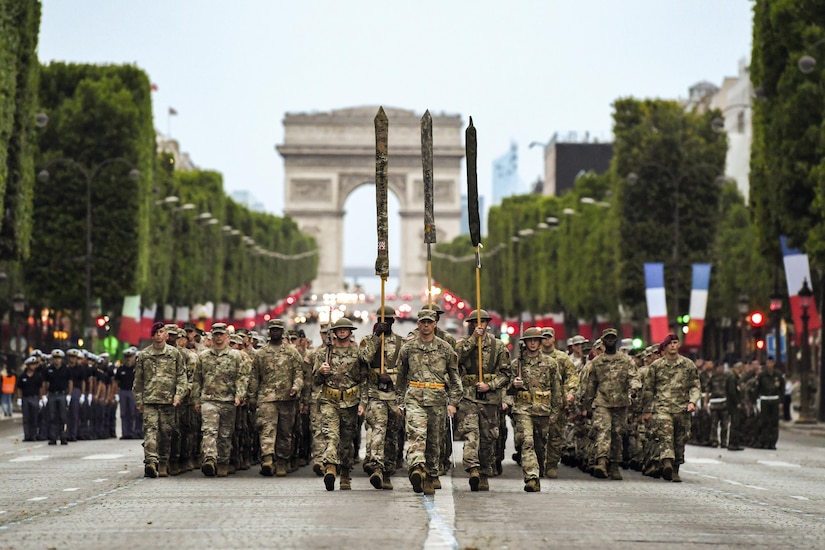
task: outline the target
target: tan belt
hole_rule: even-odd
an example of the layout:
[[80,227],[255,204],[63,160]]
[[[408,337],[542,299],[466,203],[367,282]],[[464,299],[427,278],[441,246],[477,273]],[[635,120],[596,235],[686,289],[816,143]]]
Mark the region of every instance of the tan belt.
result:
[[518,402],[532,402],[533,398],[532,394],[528,391],[520,391],[515,394],[514,400]]
[[421,382],[414,381],[410,381],[409,384],[412,387],[422,388],[435,389],[442,389],[446,387],[443,383]]
[[326,386],[323,389],[323,395],[330,399],[344,401],[351,399],[355,394],[356,396],[359,386],[353,386],[345,390],[340,390]]
[[551,391],[536,391],[532,393],[528,391],[520,391],[515,394],[515,400],[521,402],[532,402],[549,403],[551,396]]

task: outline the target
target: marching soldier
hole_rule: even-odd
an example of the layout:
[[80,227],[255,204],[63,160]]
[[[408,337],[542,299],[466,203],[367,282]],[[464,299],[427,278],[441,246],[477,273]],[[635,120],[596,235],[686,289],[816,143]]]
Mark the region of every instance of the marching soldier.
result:
[[285,323],[279,319],[271,319],[267,323],[270,338],[269,343],[258,351],[253,360],[249,386],[250,406],[256,413],[256,425],[260,432],[261,475],[284,477],[287,472],[287,465],[291,457],[293,432],[297,412],[296,405],[304,385],[303,372],[303,359],[298,351],[284,340]]
[[315,383],[321,386],[320,401],[320,412],[321,430],[324,434],[325,446],[321,458],[323,466],[325,488],[329,491],[334,490],[336,475],[340,475],[340,490],[351,490],[351,480],[350,475],[355,455],[354,444],[360,396],[360,386],[367,374],[367,366],[359,359],[358,346],[350,339],[355,328],[350,320],[344,317],[335,322],[330,328],[333,337],[326,353],[316,355],[313,371]]
[[455,404],[461,400],[463,391],[458,371],[456,353],[445,341],[435,336],[436,314],[432,310],[423,309],[418,312],[418,334],[402,346],[398,361],[398,374],[396,386],[396,397],[400,415],[406,412],[407,458],[410,482],[415,492],[434,496],[435,488],[432,481],[438,477],[445,414],[453,417],[456,412]]
[[364,469],[370,476],[370,483],[376,489],[392,489],[391,477],[395,472],[398,453],[399,435],[402,431],[402,418],[396,407],[395,384],[397,380],[397,363],[399,354],[404,341],[402,337],[392,331],[395,314],[393,307],[386,306],[377,311],[378,321],[374,325],[372,334],[364,337],[360,343],[360,356],[362,361],[369,366],[369,373],[362,389],[358,415],[364,415],[367,428],[366,455],[364,461]]
[[144,472],[146,477],[155,478],[160,475],[167,476],[171,447],[172,434],[177,430],[175,410],[179,405],[188,387],[184,358],[176,348],[166,343],[166,331],[163,323],[157,322],[151,328],[152,344],[142,350],[136,364],[134,390],[135,399],[138,413],[143,415],[144,423]]
[[521,442],[521,465],[525,484],[524,490],[528,492],[540,492],[541,465],[546,462],[546,449],[551,427],[557,424],[558,412],[563,403],[560,374],[558,364],[552,356],[541,352],[542,332],[536,328],[528,328],[520,339],[525,342],[525,349],[519,358],[513,360],[511,370],[515,375],[507,392],[514,396],[512,412],[514,421],[515,430]]
[[556,361],[561,378],[563,402],[558,411],[557,421],[551,423],[548,439],[544,469],[545,478],[557,479],[558,465],[561,459],[561,452],[567,417],[566,409],[573,405],[579,382],[578,373],[569,355],[556,347],[555,331],[552,327],[542,328],[541,352],[549,355]]
[[50,445],[55,445],[59,438],[62,445],[67,445],[68,441],[65,429],[67,421],[67,409],[71,396],[72,389],[71,372],[63,365],[64,351],[57,349],[52,352],[52,359],[45,371],[44,382],[44,394],[48,394],[47,411],[49,422],[48,437]]
[[[491,318],[485,310],[472,311],[467,318],[471,333],[456,344],[464,394],[458,408],[460,431],[465,439],[463,454],[464,467],[469,474],[469,483],[472,491],[489,491],[488,478],[495,475],[496,450],[499,432],[499,417],[502,400],[500,391],[509,385],[511,378],[511,369],[508,351],[504,343],[494,337],[487,327]],[[478,342],[481,341],[482,367],[478,363]],[[482,378],[478,378],[481,370]]]
[[760,420],[761,428],[759,432],[761,436],[760,447],[775,451],[779,433],[779,406],[784,393],[784,380],[781,372],[776,371],[774,358],[770,356],[764,367],[757,377],[756,386],[760,404]]
[[39,409],[39,404],[43,395],[43,382],[42,375],[38,368],[37,362],[37,358],[32,356],[25,359],[24,364],[24,370],[18,379],[16,384],[20,392],[20,405],[23,417],[24,441],[35,441],[37,434],[37,417]]
[[115,387],[119,397],[119,401],[121,424],[121,439],[138,439],[138,434],[142,432],[142,427],[139,423],[133,389],[134,384],[137,349],[132,346],[123,351],[123,363],[117,371],[115,377]]

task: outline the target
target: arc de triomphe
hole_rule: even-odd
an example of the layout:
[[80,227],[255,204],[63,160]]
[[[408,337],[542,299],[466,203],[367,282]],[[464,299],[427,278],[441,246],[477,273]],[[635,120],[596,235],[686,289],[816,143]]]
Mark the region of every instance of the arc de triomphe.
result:
[[[318,113],[286,113],[284,120],[284,143],[276,148],[284,160],[285,203],[284,213],[296,221],[302,231],[315,237],[320,251],[318,274],[313,286],[316,292],[339,291],[344,284],[343,231],[344,205],[348,196],[357,188],[366,184],[375,185],[375,145],[374,120],[378,106],[366,106]],[[399,277],[400,291],[418,294],[426,289],[426,247],[424,243],[424,195],[421,159],[420,114],[410,110],[385,108],[389,123],[388,187],[398,198],[400,206],[401,258],[400,273],[390,273]],[[460,233],[461,201],[460,169],[464,151],[460,115],[433,114],[434,209],[438,243],[450,241]],[[371,238],[363,246],[377,250],[375,227],[370,229]],[[391,234],[400,229],[389,225]]]

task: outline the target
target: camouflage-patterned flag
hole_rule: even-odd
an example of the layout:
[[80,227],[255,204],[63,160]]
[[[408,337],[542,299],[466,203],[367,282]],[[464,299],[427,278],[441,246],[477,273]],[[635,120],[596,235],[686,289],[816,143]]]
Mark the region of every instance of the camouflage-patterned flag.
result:
[[387,175],[388,153],[388,119],[382,107],[380,107],[374,119],[376,146],[375,150],[376,158],[375,180],[376,190],[377,238],[377,258],[375,264],[375,274],[385,279],[389,277],[388,234],[388,211],[387,206],[388,184]]
[[424,242],[428,244],[436,243],[436,230],[434,216],[433,193],[433,148],[432,117],[427,109],[421,119],[421,142],[424,196]]
[[469,229],[473,247],[477,247],[481,241],[481,235],[479,211],[478,199],[477,176],[477,141],[476,130],[473,125],[472,116],[469,120],[469,125],[465,132],[466,163],[467,165],[467,189]]

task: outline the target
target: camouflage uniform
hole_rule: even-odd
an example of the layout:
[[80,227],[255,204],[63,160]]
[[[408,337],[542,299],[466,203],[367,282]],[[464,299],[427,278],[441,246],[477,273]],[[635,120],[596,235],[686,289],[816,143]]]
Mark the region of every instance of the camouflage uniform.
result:
[[[323,474],[321,457],[326,446],[326,442],[324,434],[321,428],[320,395],[323,387],[323,383],[317,383],[312,373],[315,364],[319,361],[322,363],[326,361],[327,347],[320,346],[309,354],[305,360],[307,364],[307,368],[305,372],[309,371],[309,378],[305,378],[305,384],[309,387],[309,406],[310,428],[312,440],[311,445],[311,453],[314,464],[314,470],[318,476]],[[306,380],[310,381],[306,384]]]
[[202,451],[203,463],[216,462],[219,472],[229,464],[236,417],[236,403],[242,403],[246,396],[249,374],[249,365],[240,351],[228,347],[220,350],[213,346],[200,353],[196,364],[192,394],[194,403],[200,407],[202,426]]
[[701,391],[698,370],[692,360],[678,354],[674,360],[665,356],[655,361],[650,365],[644,391],[645,412],[654,414],[659,437],[660,453],[660,461],[671,460],[676,474],[680,464],[684,463],[684,447],[689,436],[690,422],[690,414],[687,409],[689,403],[698,403],[701,397]]
[[291,457],[293,430],[296,419],[296,403],[304,386],[303,373],[303,359],[295,347],[287,343],[276,345],[270,343],[256,352],[253,360],[248,392],[251,398],[249,406],[257,406],[256,425],[260,432],[260,451],[263,463],[261,472],[267,475],[263,465],[272,465],[273,455],[277,462],[275,470],[279,476],[286,474],[286,464]]
[[544,471],[550,475],[554,474],[560,462],[563,442],[563,436],[567,422],[566,408],[568,395],[575,395],[579,385],[579,375],[569,355],[562,351],[554,348],[549,354],[557,363],[562,385],[562,402],[555,420],[551,422],[546,452]]
[[605,463],[610,462],[611,473],[615,476],[622,459],[622,444],[627,418],[627,409],[630,404],[630,392],[639,388],[638,376],[635,363],[624,353],[602,353],[592,361],[590,375],[587,381],[584,400],[585,409],[592,412],[592,421],[595,434],[595,458],[598,463],[596,475],[603,471],[605,478],[607,473],[604,469]]
[[144,434],[144,464],[156,466],[160,464],[167,465],[170,457],[172,434],[177,431],[173,402],[182,400],[189,387],[185,364],[185,359],[178,349],[165,343],[164,348],[158,349],[151,345],[143,349],[137,358],[133,391],[137,407],[143,410]]
[[538,485],[538,478],[542,475],[543,465],[546,461],[547,447],[551,426],[556,425],[559,412],[563,405],[563,401],[560,369],[557,362],[550,355],[537,351],[534,356],[527,352],[519,359],[512,360],[511,371],[522,378],[523,384],[521,388],[515,388],[511,383],[507,392],[513,396],[512,412],[514,420],[515,431],[521,441],[521,465],[525,484],[532,480]]
[[459,372],[461,376],[464,394],[458,408],[459,430],[464,438],[463,461],[466,472],[477,470],[481,475],[490,476],[495,475],[496,447],[499,434],[499,417],[502,399],[500,390],[506,388],[511,380],[511,369],[508,350],[504,343],[497,339],[489,331],[484,335],[482,345],[483,381],[491,387],[485,394],[478,394],[476,385],[479,381],[477,338],[465,337],[455,345],[459,358]]
[[419,335],[403,344],[399,354],[396,390],[397,402],[405,407],[406,417],[407,453],[406,457],[410,474],[417,469],[423,469],[427,476],[434,478],[438,476],[447,405],[456,405],[462,398],[462,384],[458,373],[456,352],[443,340],[436,337],[430,342],[424,342]]
[[399,442],[399,435],[402,431],[402,418],[397,414],[395,386],[397,379],[397,359],[404,341],[400,335],[391,333],[384,336],[384,375],[389,377],[389,382],[383,383],[378,379],[381,374],[381,336],[373,334],[363,338],[360,344],[360,356],[362,361],[369,366],[369,373],[366,381],[362,388],[360,404],[364,411],[367,430],[366,455],[364,461],[364,468],[367,473],[371,474],[378,469],[383,477],[389,477],[396,471]]

